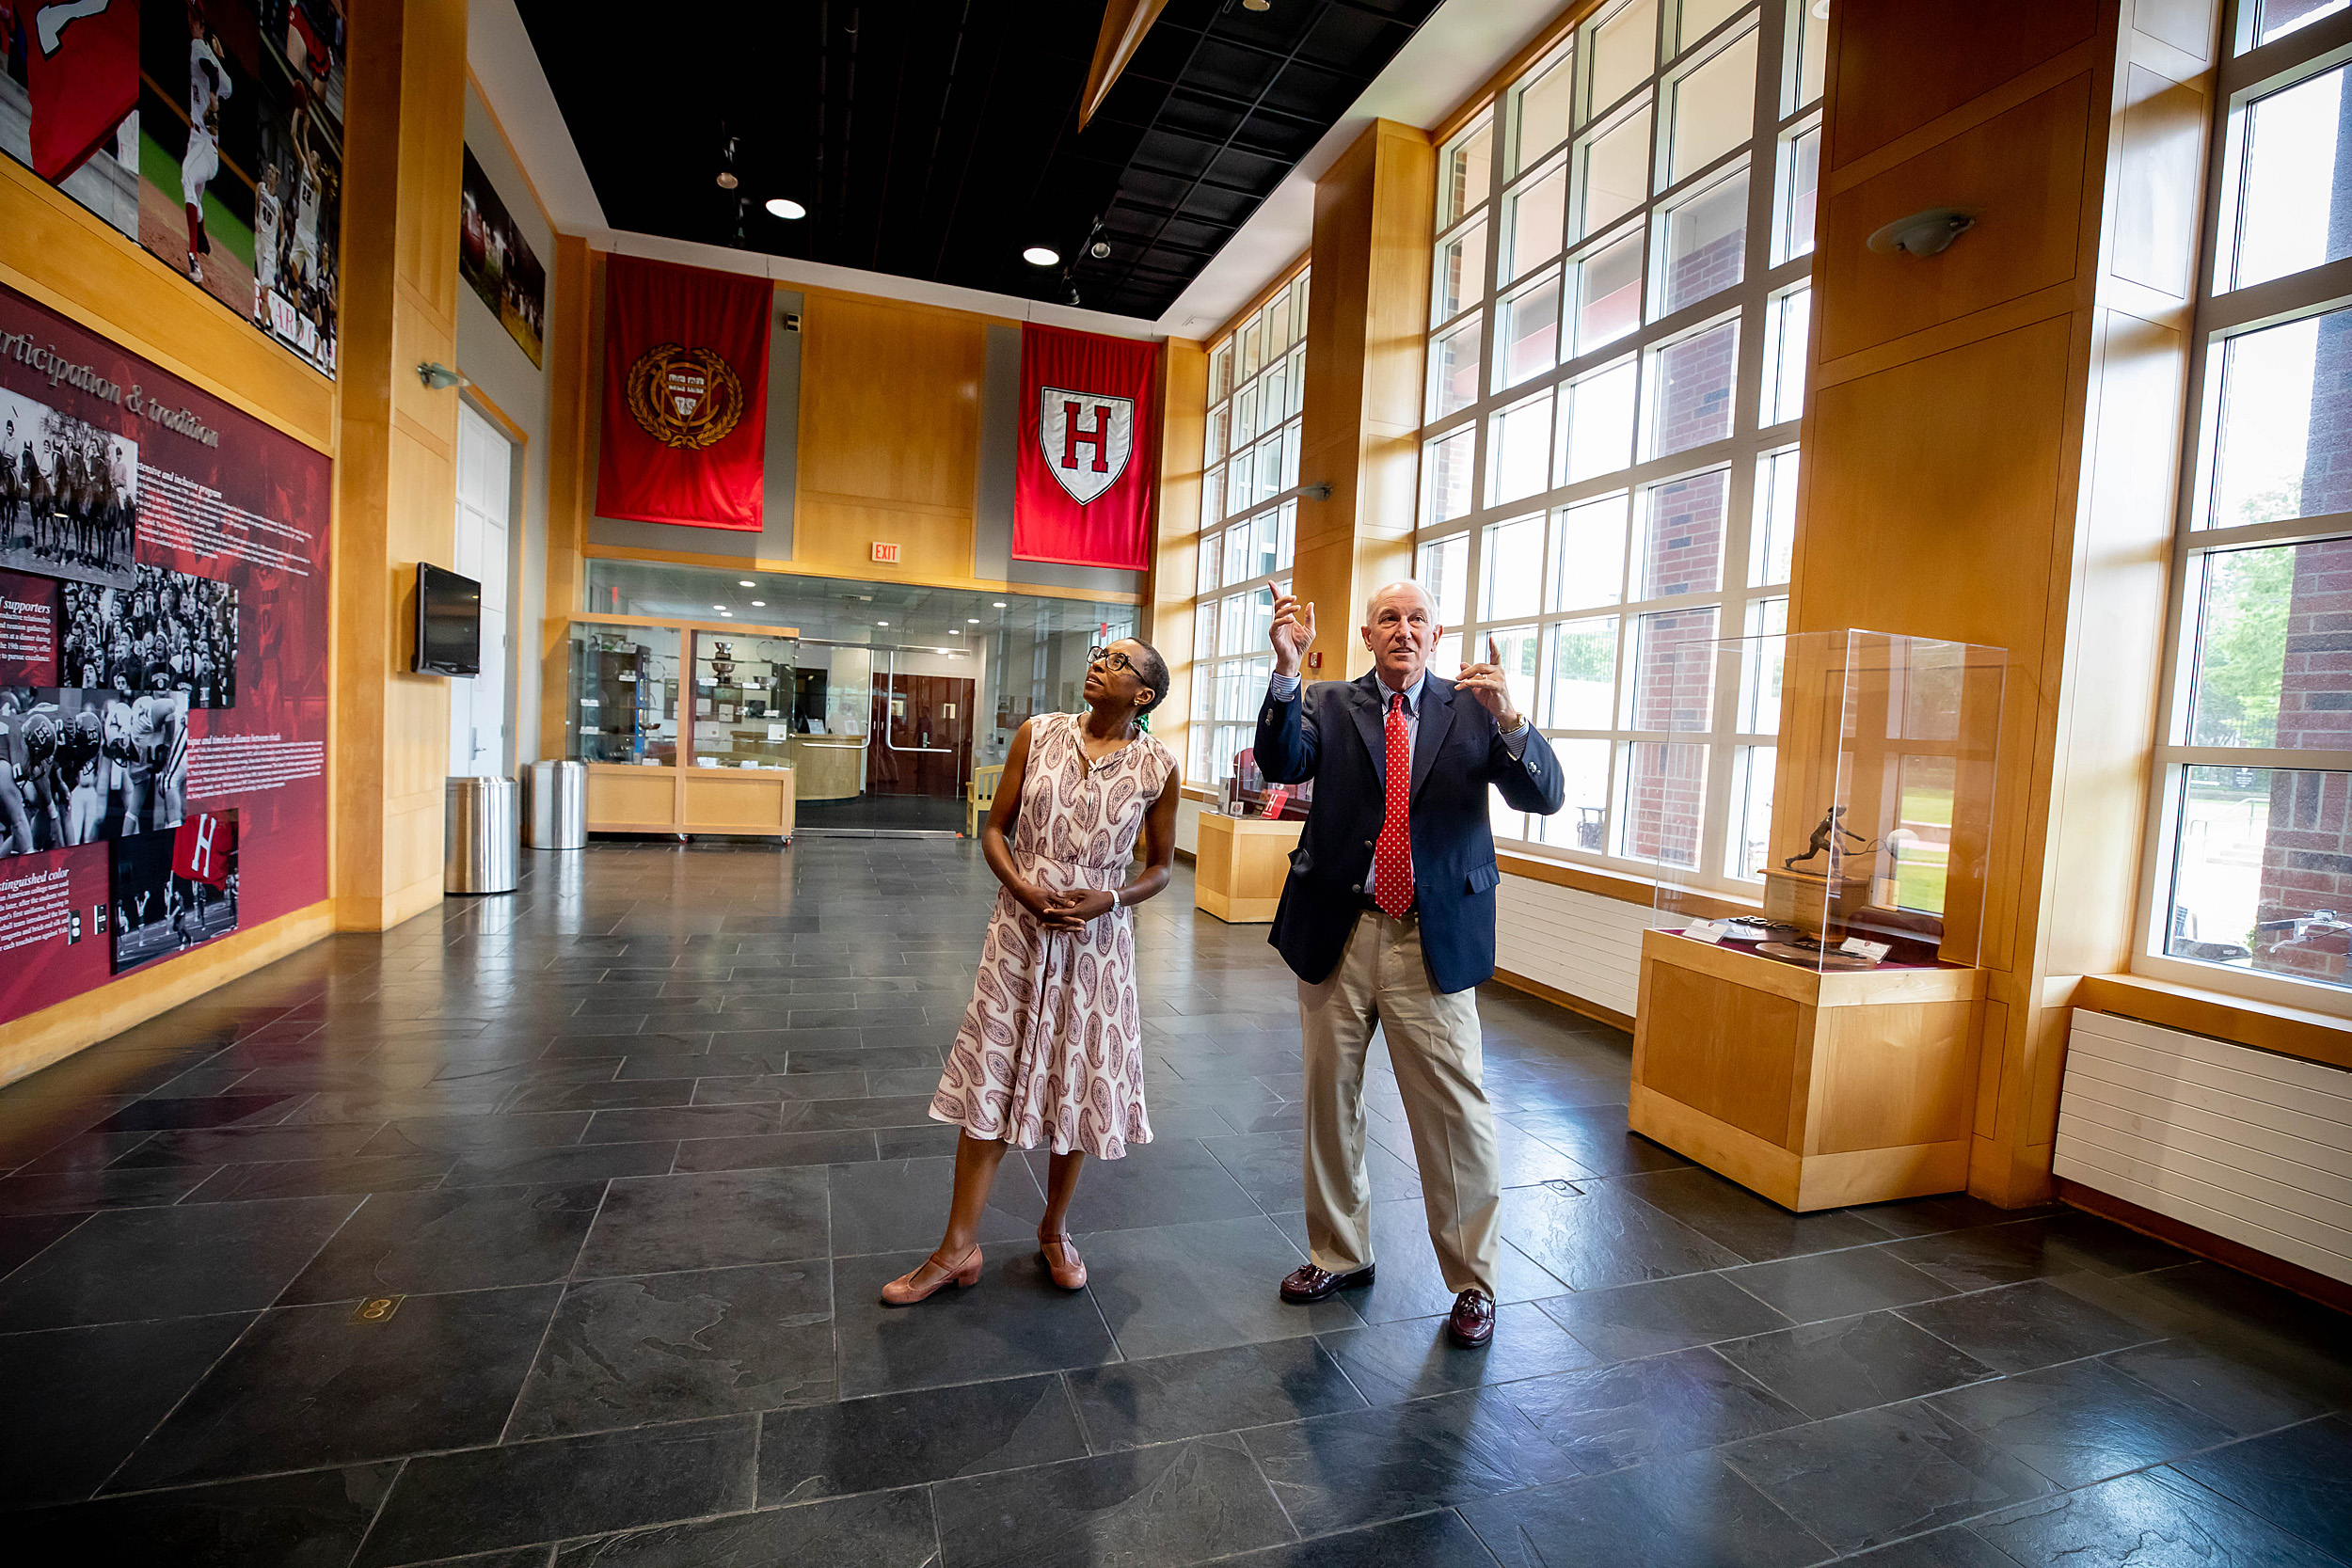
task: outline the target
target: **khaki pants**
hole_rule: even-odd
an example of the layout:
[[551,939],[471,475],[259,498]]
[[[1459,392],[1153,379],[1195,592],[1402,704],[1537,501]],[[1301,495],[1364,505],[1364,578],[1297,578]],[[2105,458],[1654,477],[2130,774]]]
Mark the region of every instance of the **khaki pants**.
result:
[[1500,1237],[1500,1171],[1492,1116],[1482,1082],[1482,1037],[1473,990],[1435,994],[1423,961],[1418,919],[1397,920],[1369,909],[1360,914],[1336,970],[1321,985],[1298,984],[1303,1040],[1306,1117],[1304,1187],[1311,1259],[1327,1272],[1346,1273],[1371,1264],[1370,1190],[1363,1164],[1365,1127],[1361,1092],[1366,1048],[1375,1024],[1383,1027],[1417,1156],[1430,1234],[1449,1291],[1475,1287],[1497,1295]]

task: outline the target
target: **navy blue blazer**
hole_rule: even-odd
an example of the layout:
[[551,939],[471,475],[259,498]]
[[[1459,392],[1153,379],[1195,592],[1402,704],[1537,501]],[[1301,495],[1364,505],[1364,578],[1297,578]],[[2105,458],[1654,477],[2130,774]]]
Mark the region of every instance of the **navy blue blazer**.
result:
[[[1491,977],[1495,959],[1495,890],[1501,880],[1489,822],[1488,786],[1496,786],[1513,808],[1551,816],[1564,805],[1565,779],[1552,750],[1532,724],[1520,758],[1512,758],[1493,719],[1476,698],[1432,673],[1426,681],[1412,758],[1410,829],[1422,949],[1435,991],[1460,991]],[[1315,780],[1314,798],[1281,896],[1270,940],[1302,980],[1320,985],[1335,969],[1362,906],[1363,885],[1385,814],[1383,704],[1375,673],[1353,681],[1308,684],[1288,702],[1266,697],[1256,730],[1255,763],[1270,781]]]

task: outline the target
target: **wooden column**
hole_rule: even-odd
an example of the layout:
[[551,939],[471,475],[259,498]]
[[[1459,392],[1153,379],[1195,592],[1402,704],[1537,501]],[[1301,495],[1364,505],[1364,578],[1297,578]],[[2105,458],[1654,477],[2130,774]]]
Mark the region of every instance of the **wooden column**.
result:
[[336,918],[341,929],[385,929],[441,899],[443,787],[447,766],[448,694],[445,680],[412,674],[415,565],[421,560],[448,564],[453,551],[458,391],[423,388],[415,367],[425,360],[453,366],[462,150],[466,8],[462,0],[380,0],[354,8],[347,94],[335,567],[334,665],[338,712],[335,775]]
[[568,634],[569,619],[583,608],[585,533],[594,496],[595,477],[589,467],[592,402],[597,391],[595,323],[602,301],[602,265],[581,235],[557,234],[554,293],[558,308],[548,335],[551,396],[545,594],[542,634],[540,757],[563,757],[572,719]]
[[[2166,593],[2217,32],[2215,0],[1915,0],[1906,4],[1839,4],[1833,14],[1804,467],[1790,626],[1804,631],[1864,627],[1998,645],[2010,655],[1982,963],[1989,973],[1968,1180],[1972,1193],[2011,1207],[2047,1197],[2068,1005],[2079,977],[2127,967],[2168,608]],[[1978,225],[1934,259],[1870,252],[1864,241],[1883,224],[1939,205],[1973,210]]]
[[1322,669],[1307,671],[1309,678],[1347,679],[1372,667],[1358,633],[1365,598],[1381,584],[1411,575],[1431,270],[1435,152],[1426,132],[1384,119],[1374,122],[1316,184],[1299,480],[1332,486],[1328,499],[1300,499],[1294,592],[1316,606]]
[[1172,674],[1169,693],[1152,718],[1154,732],[1181,760],[1188,757],[1192,641],[1202,491],[1207,378],[1207,352],[1200,342],[1171,338],[1162,345],[1160,401],[1164,423],[1145,636],[1161,653]]

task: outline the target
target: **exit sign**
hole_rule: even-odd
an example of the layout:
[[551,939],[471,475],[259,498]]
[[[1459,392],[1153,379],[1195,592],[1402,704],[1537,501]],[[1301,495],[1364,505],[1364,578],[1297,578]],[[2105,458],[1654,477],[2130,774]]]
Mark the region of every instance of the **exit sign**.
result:
[[872,546],[872,559],[876,563],[899,563],[900,546],[897,543],[873,542]]

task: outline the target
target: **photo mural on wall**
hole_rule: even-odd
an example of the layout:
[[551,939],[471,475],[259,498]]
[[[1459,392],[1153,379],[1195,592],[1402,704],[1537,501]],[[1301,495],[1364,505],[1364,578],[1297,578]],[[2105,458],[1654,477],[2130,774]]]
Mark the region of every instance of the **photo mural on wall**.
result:
[[[106,541],[107,506],[51,508],[37,526],[0,506],[0,1024],[105,984],[113,975],[308,907],[326,896],[330,464],[325,456],[7,288],[0,288],[0,411],[38,407],[40,428],[71,431],[81,474],[125,468],[130,560],[118,570],[66,523]],[[59,464],[36,462],[54,503]]]
[[543,365],[546,281],[545,269],[469,148],[464,152],[460,242],[460,275],[477,295],[501,319],[501,325],[536,368]]
[[335,373],[344,83],[345,0],[0,0],[0,148],[329,377]]

